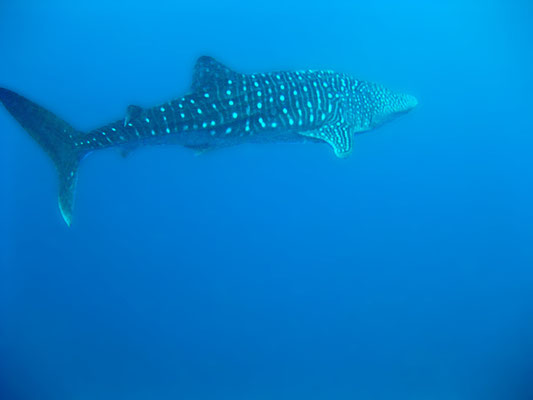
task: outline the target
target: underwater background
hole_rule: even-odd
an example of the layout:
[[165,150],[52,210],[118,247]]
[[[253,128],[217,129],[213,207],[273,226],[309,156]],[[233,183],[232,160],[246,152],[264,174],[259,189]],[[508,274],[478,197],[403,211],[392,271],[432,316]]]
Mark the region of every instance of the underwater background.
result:
[[145,147],[124,158],[117,149],[94,152],[81,165],[72,228],[65,226],[57,206],[57,176],[50,159],[6,111],[0,106],[0,400],[212,399],[433,399],[533,400],[533,122],[533,4],[528,1],[481,0],[327,1],[58,1],[0,1],[0,85],[17,91],[56,113],[84,132],[123,117],[129,103],[149,107],[187,93],[196,57],[209,54],[237,71],[249,73],[301,69],[332,69],[418,96],[418,109],[379,129],[357,136],[352,156],[338,160],[328,145],[306,144],[241,145],[198,156],[183,147]]

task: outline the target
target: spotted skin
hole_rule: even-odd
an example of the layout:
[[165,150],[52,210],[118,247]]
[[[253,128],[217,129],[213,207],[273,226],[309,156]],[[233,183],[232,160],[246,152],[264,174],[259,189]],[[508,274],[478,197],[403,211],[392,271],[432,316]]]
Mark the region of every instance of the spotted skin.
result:
[[412,96],[395,93],[379,85],[330,71],[281,72],[257,74],[240,74],[226,67],[210,57],[201,57],[196,63],[191,93],[176,100],[144,110],[134,105],[126,118],[92,131],[74,144],[88,151],[92,151],[100,148],[148,143],[176,143],[199,149],[208,149],[249,142],[302,141],[306,139],[325,142],[331,145],[338,157],[348,156],[353,148],[353,135],[375,127],[396,114],[407,111],[416,106],[416,99]]
[[184,97],[147,109],[134,105],[128,106],[125,118],[86,133],[79,132],[54,114],[28,99],[8,89],[0,88],[0,100],[7,110],[50,156],[59,174],[59,207],[67,226],[71,224],[79,162],[89,153],[99,149],[117,146],[128,151],[143,144],[178,144],[201,151],[244,143],[291,142],[325,142],[331,146],[338,157],[345,157],[352,151],[354,134],[372,129],[393,118],[414,108],[418,101],[412,96],[393,92],[380,85],[355,79],[347,75],[326,71],[281,72],[258,74],[241,74],[226,67],[210,57],[202,57],[196,62],[191,92]]

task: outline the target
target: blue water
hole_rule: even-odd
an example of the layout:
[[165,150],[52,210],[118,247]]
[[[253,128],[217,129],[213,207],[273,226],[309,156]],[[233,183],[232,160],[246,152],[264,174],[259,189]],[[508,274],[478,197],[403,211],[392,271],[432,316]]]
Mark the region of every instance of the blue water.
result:
[[57,207],[57,177],[50,159],[0,106],[0,400],[187,399],[262,399],[533,400],[533,142],[532,133],[533,7],[529,1],[478,0],[419,1],[174,1],[88,2],[20,0],[0,3],[0,85],[13,89],[45,106],[83,131],[123,117],[129,103],[149,107],[187,92],[195,59],[205,53],[241,72],[330,68],[416,95],[420,104],[415,111],[381,128],[358,136],[350,159],[337,159],[326,144],[243,145],[198,156],[182,147],[142,148],[124,159],[113,149],[87,156],[81,166],[72,228],[66,228]]

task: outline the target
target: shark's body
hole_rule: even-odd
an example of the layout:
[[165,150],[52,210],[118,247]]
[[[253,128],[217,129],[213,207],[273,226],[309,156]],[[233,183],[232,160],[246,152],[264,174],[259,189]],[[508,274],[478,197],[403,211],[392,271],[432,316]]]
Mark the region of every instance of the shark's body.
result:
[[125,118],[87,133],[81,133],[48,111],[12,91],[0,88],[0,100],[8,110],[49,154],[55,163],[60,175],[59,205],[66,223],[70,226],[78,164],[83,157],[92,151],[108,147],[119,146],[129,149],[146,144],[176,143],[201,151],[243,143],[316,141],[329,143],[338,157],[345,157],[351,153],[354,134],[374,128],[397,114],[401,114],[415,107],[418,101],[412,96],[395,93],[377,84],[358,80],[346,75],[328,71],[281,72],[263,74],[240,74],[226,67],[209,57],[202,57],[196,62],[191,93],[173,101],[147,109],[129,105]]

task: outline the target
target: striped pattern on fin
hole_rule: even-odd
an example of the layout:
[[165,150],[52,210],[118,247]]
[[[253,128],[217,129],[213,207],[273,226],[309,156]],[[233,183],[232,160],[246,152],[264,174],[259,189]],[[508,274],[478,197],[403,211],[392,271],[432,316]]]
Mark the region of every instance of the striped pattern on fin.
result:
[[347,126],[342,125],[338,126],[330,125],[325,125],[316,130],[310,131],[298,132],[302,135],[321,140],[329,144],[333,149],[337,157],[342,158],[349,156],[353,148],[353,132],[349,130]]
[[193,92],[200,92],[207,91],[216,86],[221,81],[225,86],[228,80],[237,80],[241,74],[237,73],[211,57],[205,56],[201,56],[197,61],[194,68],[192,87]]

